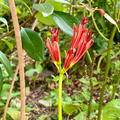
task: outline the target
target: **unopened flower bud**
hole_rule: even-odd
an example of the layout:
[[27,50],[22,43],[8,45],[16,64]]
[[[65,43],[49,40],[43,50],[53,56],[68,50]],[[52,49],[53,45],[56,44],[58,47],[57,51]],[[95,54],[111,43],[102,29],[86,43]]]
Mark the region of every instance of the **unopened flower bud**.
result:
[[99,14],[100,12],[101,16],[104,16],[105,12],[103,9],[99,9]]

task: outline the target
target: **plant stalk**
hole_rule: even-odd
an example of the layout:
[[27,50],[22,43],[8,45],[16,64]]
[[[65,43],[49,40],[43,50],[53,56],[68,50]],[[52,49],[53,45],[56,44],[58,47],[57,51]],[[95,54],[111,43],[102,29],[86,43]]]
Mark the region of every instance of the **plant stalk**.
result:
[[60,73],[59,78],[59,84],[58,97],[58,119],[61,120],[62,120],[62,86],[63,74],[65,73]]
[[[72,9],[72,15],[74,15],[75,8],[73,6]],[[76,4],[76,0],[72,0],[72,5],[75,5]]]
[[20,31],[20,26],[19,26],[17,14],[15,5],[15,1],[13,0],[7,0],[9,1],[9,5],[12,18],[14,29],[16,41],[17,48],[18,54],[19,63],[18,61],[19,66],[20,80],[20,85],[21,99],[21,113],[20,120],[25,120],[25,83],[24,76],[25,78],[24,71],[24,65],[23,54],[22,45]]
[[106,41],[110,40],[104,36],[99,29],[95,21],[94,14],[93,12],[92,16],[92,20],[95,27],[97,31],[100,35],[105,41]]
[[120,79],[120,72],[118,72],[118,76],[119,77],[115,78],[116,83],[114,83],[112,93],[111,99],[109,100],[113,100],[115,98],[115,94],[119,85],[120,81],[119,83]]
[[[102,86],[100,97],[99,107],[98,112],[98,120],[101,120],[102,106],[103,102],[103,98],[106,85],[108,74],[110,66],[110,55],[111,51],[109,50],[107,53],[107,61],[105,75],[105,80]],[[111,37],[108,44],[108,49],[110,49],[112,45],[113,40],[116,30],[116,26],[114,26],[111,36]]]
[[[102,86],[101,90],[100,99],[98,111],[98,119],[96,120],[101,120],[102,113],[102,109],[103,99],[105,89],[107,81],[108,74],[110,67],[110,60],[111,50],[109,50],[107,53],[107,60],[105,74],[105,79]],[[116,26],[114,26],[110,39],[108,43],[108,49],[110,49],[111,48],[113,40],[114,37],[117,29],[116,30]],[[118,5],[116,5],[118,1],[119,0],[115,0],[115,7]],[[114,14],[117,14],[117,9],[115,8]]]
[[91,92],[89,101],[88,110],[87,116],[87,120],[90,120],[90,117],[92,105],[93,93],[93,84],[92,80],[93,74],[94,65],[96,58],[96,53],[94,51],[94,56],[91,64],[90,71],[90,90],[91,88],[90,92]]

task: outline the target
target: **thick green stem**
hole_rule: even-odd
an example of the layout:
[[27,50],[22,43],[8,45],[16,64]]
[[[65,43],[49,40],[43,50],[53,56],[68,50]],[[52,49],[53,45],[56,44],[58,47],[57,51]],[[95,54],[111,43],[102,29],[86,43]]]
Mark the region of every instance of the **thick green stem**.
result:
[[[100,97],[100,99],[98,111],[98,119],[96,120],[101,120],[102,106],[103,102],[103,98],[106,85],[108,74],[110,66],[110,60],[111,50],[109,50],[107,53],[107,61],[105,73],[105,79],[102,86]],[[108,45],[108,49],[110,49],[111,48],[114,36],[115,36],[116,30],[116,26],[114,26],[110,39]],[[116,5],[118,1],[119,0],[115,0],[115,7]],[[114,14],[117,14],[117,12],[115,9]]]
[[59,87],[58,100],[58,119],[61,120],[62,120],[62,84],[63,74],[65,73],[60,73],[59,78]]
[[[110,66],[110,55],[111,51],[108,51],[107,54],[107,61],[105,73],[105,78],[104,82],[102,86],[100,97],[99,107],[98,112],[98,120],[101,120],[102,106],[103,102],[103,98],[106,85],[108,74]],[[112,45],[113,39],[116,31],[116,27],[114,25],[114,28],[112,32],[111,37],[108,44],[108,49],[110,49]]]

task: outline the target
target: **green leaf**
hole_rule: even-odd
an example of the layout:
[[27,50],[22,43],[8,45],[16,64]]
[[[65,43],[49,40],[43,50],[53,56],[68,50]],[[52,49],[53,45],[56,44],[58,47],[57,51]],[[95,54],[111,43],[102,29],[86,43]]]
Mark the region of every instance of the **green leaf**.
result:
[[37,13],[35,17],[41,22],[44,24],[49,25],[56,25],[51,15],[46,17],[43,16],[42,13]]
[[80,22],[81,21],[79,21],[73,16],[67,13],[56,11],[55,10],[52,16],[55,22],[59,27],[62,31],[71,36],[73,36],[73,24],[76,24],[78,26]]
[[68,1],[64,0],[46,0],[46,2],[52,1],[53,2],[57,2],[65,4],[69,4],[70,6],[70,3]]
[[83,112],[80,113],[76,116],[73,118],[76,120],[86,120],[86,114]]
[[9,107],[7,110],[7,115],[8,113],[10,117],[11,116],[12,119],[15,120],[19,120],[20,116],[20,110],[19,110],[16,108]]
[[2,100],[6,100],[8,96],[9,88],[10,90],[10,85],[5,83],[4,85],[3,83],[2,93],[1,91],[1,96]]
[[52,14],[54,10],[53,6],[51,4],[47,3],[44,3],[40,4],[34,4],[33,7],[34,9],[42,13],[43,16],[46,17]]
[[119,120],[120,116],[120,99],[116,99],[118,100],[112,100],[111,102],[107,103],[105,107],[104,106],[103,115],[103,119],[101,120]]
[[8,73],[11,78],[13,77],[13,71],[9,61],[5,55],[3,55],[5,54],[0,51],[0,61],[4,66]]
[[53,0],[46,0],[46,2],[51,4],[54,8],[55,11],[63,11],[63,3],[57,2]]
[[13,50],[13,44],[7,40],[3,39],[1,40],[4,41],[7,46],[8,46],[11,51]]
[[50,120],[49,116],[51,115],[49,114],[47,115],[42,115],[36,120],[47,120],[45,119]]
[[77,113],[79,109],[79,105],[77,104],[70,103],[66,102],[68,103],[64,102],[63,106],[63,110],[66,114],[71,115],[74,113]]
[[3,80],[1,68],[0,69],[0,96],[1,94],[1,93],[3,85]]
[[66,5],[70,5],[70,3],[64,0],[46,0],[46,2],[51,4],[54,8],[55,11],[63,11],[65,9],[63,9],[65,5],[66,3]]
[[78,80],[84,84],[89,85],[89,80],[84,78],[80,78],[82,79]]
[[0,22],[3,22],[7,27],[8,24],[6,19],[1,17],[0,18]]
[[36,71],[36,69],[29,69],[25,74],[26,76],[30,77],[34,76],[33,75]]
[[[18,2],[24,5],[29,11],[32,16],[32,12],[30,6],[29,8],[29,4],[28,6],[27,3],[25,1],[21,0],[15,0]],[[17,9],[17,8],[16,7],[16,9]]]
[[43,46],[43,42],[39,35],[34,31],[30,29],[26,28],[21,28],[21,35],[23,47],[25,51],[26,51],[29,56],[37,61],[43,60],[44,56],[43,57],[44,52],[43,54],[44,50],[43,52],[44,47]]
[[1,17],[0,18],[0,22],[2,22],[7,26],[7,30],[9,30],[9,27],[6,19]]
[[3,8],[9,9],[9,6],[7,5],[2,1],[0,1],[0,6],[5,7]]
[[[1,91],[1,96],[2,100],[6,100],[7,99],[10,87],[10,84],[5,84],[7,83],[3,84],[2,93]],[[20,95],[20,92],[17,92],[13,91],[10,97],[11,98],[16,97]]]

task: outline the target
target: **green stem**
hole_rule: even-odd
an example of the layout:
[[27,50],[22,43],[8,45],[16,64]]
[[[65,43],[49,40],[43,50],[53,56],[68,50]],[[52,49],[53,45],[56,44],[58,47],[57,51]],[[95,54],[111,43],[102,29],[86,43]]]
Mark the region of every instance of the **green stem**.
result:
[[[100,100],[98,112],[98,120],[101,120],[102,106],[103,102],[103,98],[106,85],[108,74],[110,66],[110,55],[111,51],[109,50],[107,53],[107,61],[105,74],[105,78],[104,82],[102,86],[100,97]],[[111,37],[108,44],[108,48],[111,48],[114,36],[116,31],[116,27],[114,25],[114,28],[112,32]]]
[[86,51],[90,64],[92,63],[92,59],[89,52],[87,51]]
[[59,78],[59,87],[58,100],[58,119],[61,120],[62,120],[62,84],[63,74],[65,73],[60,73]]
[[87,116],[87,120],[90,120],[90,117],[92,105],[93,93],[93,84],[92,80],[93,72],[94,65],[96,58],[96,53],[94,51],[94,57],[92,61],[92,63],[90,69],[91,69],[90,72],[90,85],[91,91],[89,92],[91,92],[89,101],[88,110]]
[[[103,98],[106,85],[107,81],[108,74],[110,67],[110,58],[111,50],[109,50],[107,53],[107,61],[105,73],[105,79],[102,86],[100,97],[100,99],[98,111],[98,119],[96,120],[101,120],[102,106],[103,102]],[[108,49],[110,49],[111,48],[114,36],[115,36],[116,30],[116,26],[114,26],[110,39],[108,45]],[[118,1],[119,0],[115,0],[115,7],[116,5]],[[116,12],[113,14],[117,14],[117,11],[113,11]]]
[[102,38],[106,41],[110,40],[104,36],[100,31],[95,21],[94,14],[93,12],[92,16],[92,20],[95,27],[98,32]]
[[120,72],[118,72],[118,75],[114,78],[114,82],[116,83],[113,83],[113,87],[111,99],[109,100],[113,100],[115,98],[115,94],[119,85],[120,81],[119,83],[120,79]]
[[[73,6],[72,9],[72,15],[74,15],[75,8]],[[75,5],[76,4],[76,0],[72,0],[72,5]]]

